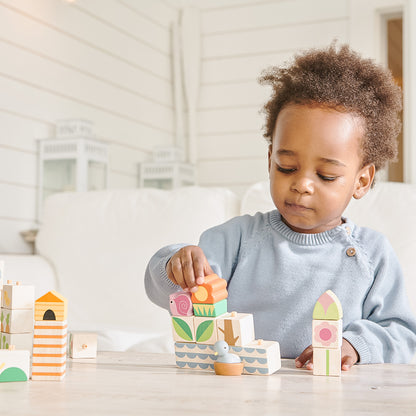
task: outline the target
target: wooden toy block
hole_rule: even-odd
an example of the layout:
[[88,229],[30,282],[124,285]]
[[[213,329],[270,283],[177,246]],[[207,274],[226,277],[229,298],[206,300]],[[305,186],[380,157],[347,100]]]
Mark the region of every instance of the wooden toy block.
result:
[[219,318],[225,315],[221,315],[220,317],[215,317],[209,318],[211,317],[196,316],[194,317],[195,329],[195,339],[196,343],[213,345],[218,339],[217,323]]
[[342,307],[340,302],[336,295],[330,290],[328,290],[320,296],[315,305],[313,312],[313,319],[324,320],[337,320],[342,319],[343,315]]
[[67,334],[43,335],[36,334],[36,332],[34,332],[33,339],[33,345],[36,346],[44,345],[48,346],[53,345],[60,345],[58,346],[66,345],[67,341]]
[[5,333],[1,333],[1,340],[0,344],[2,349],[8,349],[13,344],[17,350],[26,350],[32,353],[33,339],[33,333],[19,333],[13,334]]
[[243,374],[260,375],[270,375],[277,371],[281,368],[280,346],[278,342],[261,340],[256,340],[251,343],[243,347],[235,346],[230,346],[230,351],[238,355],[245,364]]
[[217,328],[218,340],[224,340],[231,346],[244,346],[255,340],[253,314],[232,312],[232,313],[223,315],[217,319]]
[[333,349],[317,348],[313,348],[313,375],[334,376],[341,376],[341,348]]
[[186,292],[177,292],[169,295],[170,303],[170,311],[173,316],[193,316],[193,309],[192,305],[191,294]]
[[70,345],[69,354],[71,358],[96,358],[97,354],[97,334],[93,333],[75,332],[70,334],[70,339],[69,343]]
[[64,363],[60,365],[53,365],[42,363],[32,363],[32,374],[31,378],[35,381],[59,381],[63,379],[65,375],[66,368],[66,364]]
[[9,333],[31,333],[33,330],[33,309],[11,309],[1,308],[1,331]]
[[35,355],[41,357],[57,357],[63,355],[66,357],[67,345],[66,343],[62,344],[35,344],[33,347],[33,355]]
[[[67,321],[35,321],[33,339],[33,362],[45,365],[48,364],[53,366],[66,361],[67,337]],[[61,375],[55,376],[51,379],[55,379],[61,377]]]
[[67,321],[35,321],[34,324],[34,328],[35,332],[39,335],[59,335],[66,334],[67,332]]
[[336,348],[340,348],[342,345],[342,319],[337,321],[331,320],[312,320],[312,347],[325,348],[323,349]]
[[43,320],[41,321],[35,321],[33,340],[32,380],[62,380],[65,375],[66,361],[67,337],[67,321]]
[[175,341],[182,342],[195,342],[195,335],[194,316],[172,316],[171,319],[172,319],[173,337]]
[[201,285],[198,286],[198,290],[192,294],[192,303],[213,304],[227,298],[228,294],[226,287],[227,285],[226,281],[215,274],[210,274],[212,275],[205,276],[205,282]]
[[33,357],[32,359],[34,363],[43,364],[48,364],[52,366],[57,365],[61,365],[61,364],[66,362],[66,352],[67,351],[55,354],[35,353],[33,353]]
[[213,345],[189,343],[180,343],[176,342],[175,345],[175,353],[176,363],[178,367],[188,369],[208,371],[214,371],[214,363],[216,359],[214,347]]
[[67,299],[57,292],[52,290],[36,300],[35,303],[35,311],[34,315],[35,321],[66,321],[67,317]]
[[30,369],[30,355],[29,351],[25,350],[16,350],[12,347],[11,349],[5,350],[0,350],[0,382],[9,382],[26,381],[29,379]]
[[225,314],[227,311],[227,299],[225,299],[213,304],[193,304],[193,309],[195,316],[214,317],[216,317]]
[[67,344],[67,325],[66,321],[35,321],[33,337],[33,347],[40,348],[50,347],[57,348],[61,348]]
[[5,262],[2,260],[0,260],[0,292],[3,289],[4,275],[5,266]]
[[9,279],[6,284],[3,285],[2,296],[2,307],[9,309],[33,309],[34,301],[34,286],[28,285],[23,285],[18,282],[14,285]]

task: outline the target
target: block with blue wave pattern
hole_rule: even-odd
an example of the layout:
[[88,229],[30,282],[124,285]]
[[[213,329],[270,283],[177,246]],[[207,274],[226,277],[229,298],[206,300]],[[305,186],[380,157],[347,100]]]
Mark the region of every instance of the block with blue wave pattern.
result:
[[[281,366],[279,343],[272,341],[257,340],[243,347],[237,346],[230,346],[230,352],[238,355],[245,364],[243,373],[255,375],[269,375],[279,370]],[[210,371],[214,371],[214,363],[216,359],[214,347],[212,345],[189,343],[181,343],[177,342],[175,345],[175,351],[176,363],[178,367],[196,370]]]

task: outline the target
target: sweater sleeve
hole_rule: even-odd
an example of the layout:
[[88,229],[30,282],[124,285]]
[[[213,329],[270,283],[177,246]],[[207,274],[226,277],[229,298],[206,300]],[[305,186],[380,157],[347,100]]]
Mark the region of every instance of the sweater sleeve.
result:
[[168,278],[166,270],[166,264],[175,253],[187,244],[175,244],[173,245],[169,245],[157,251],[150,260],[146,269],[144,280],[146,293],[150,300],[157,305],[165,309],[169,310],[169,295],[180,289],[180,286],[176,285]]
[[211,228],[203,233],[200,238],[199,245],[203,251],[211,267],[216,274],[228,282],[231,278],[238,262],[242,241],[242,235],[248,231],[246,229],[250,226],[250,221],[248,216],[234,218],[219,226]]
[[343,333],[343,337],[351,343],[360,355],[360,364],[379,363],[409,363],[416,352],[416,319],[411,310],[406,294],[403,275],[397,258],[392,248],[386,239],[382,238],[378,242],[373,253],[374,260],[373,265],[374,280],[364,301],[362,319],[350,323]]
[[[237,262],[241,238],[241,221],[247,222],[247,218],[241,217],[237,217],[221,225],[209,229],[202,234],[198,245],[201,247],[213,271],[221,277],[228,281],[230,278]],[[187,244],[176,244],[167,246],[157,251],[149,261],[145,274],[144,282],[147,295],[152,302],[165,309],[169,309],[169,295],[174,292],[180,289],[180,286],[176,285],[168,278],[166,270],[166,265],[172,256]]]

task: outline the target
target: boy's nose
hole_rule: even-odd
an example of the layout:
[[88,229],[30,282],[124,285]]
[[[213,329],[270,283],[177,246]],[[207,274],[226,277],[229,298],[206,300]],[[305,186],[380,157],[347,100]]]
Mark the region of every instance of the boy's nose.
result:
[[312,194],[314,190],[314,185],[313,180],[312,180],[306,176],[301,176],[303,177],[294,178],[294,180],[291,186],[291,190],[295,192],[297,192],[301,194]]

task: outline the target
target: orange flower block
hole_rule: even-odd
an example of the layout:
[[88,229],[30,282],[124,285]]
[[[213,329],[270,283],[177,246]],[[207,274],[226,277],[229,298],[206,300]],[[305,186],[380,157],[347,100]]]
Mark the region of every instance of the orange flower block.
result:
[[205,282],[201,285],[199,285],[197,292],[192,294],[192,303],[213,304],[227,298],[228,294],[226,287],[227,285],[226,281],[215,274],[212,274],[205,277]]

